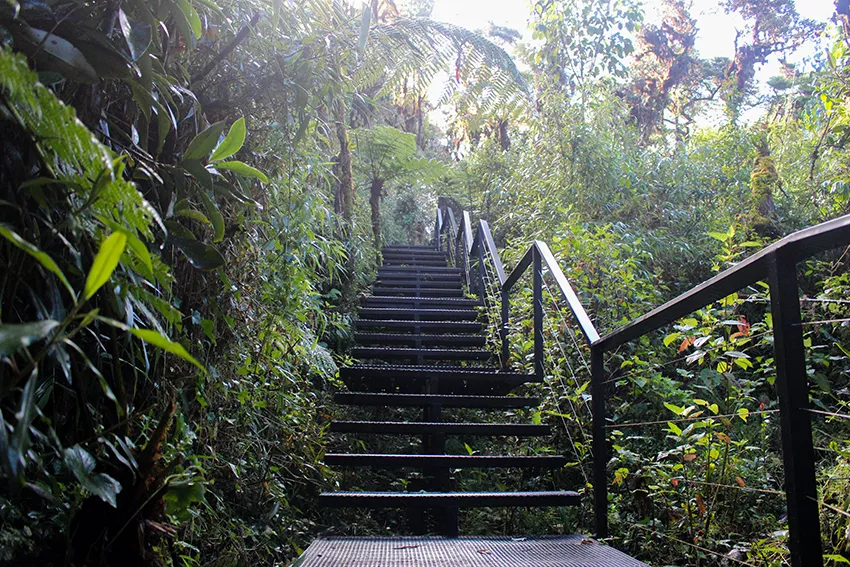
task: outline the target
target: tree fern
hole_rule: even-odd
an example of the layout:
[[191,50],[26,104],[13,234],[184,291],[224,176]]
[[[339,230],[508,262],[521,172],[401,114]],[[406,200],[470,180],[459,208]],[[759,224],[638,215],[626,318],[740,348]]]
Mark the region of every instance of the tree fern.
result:
[[14,54],[5,48],[0,50],[0,93],[9,112],[22,127],[33,134],[44,165],[49,168],[56,180],[73,189],[69,196],[76,206],[89,208],[95,213],[147,238],[152,239],[150,228],[152,220],[160,221],[158,215],[133,184],[122,178],[123,165],[78,119],[74,110],[57,99],[55,95],[39,82],[36,74],[30,70],[25,57]]

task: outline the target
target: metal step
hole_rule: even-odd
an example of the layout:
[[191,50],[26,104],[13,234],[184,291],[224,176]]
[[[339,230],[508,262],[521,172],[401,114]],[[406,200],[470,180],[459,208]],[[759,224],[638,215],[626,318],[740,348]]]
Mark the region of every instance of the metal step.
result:
[[439,288],[429,288],[391,287],[375,286],[372,290],[372,297],[419,297],[423,298],[452,297],[462,298],[465,294],[459,285],[457,289]]
[[444,408],[516,409],[521,408],[535,407],[539,405],[540,399],[531,397],[471,395],[408,394],[355,392],[348,393],[338,393],[333,396],[337,404],[349,405],[392,407],[424,407],[432,405],[438,405]]
[[390,329],[403,331],[416,332],[446,333],[467,332],[472,333],[481,332],[483,328],[482,324],[477,322],[461,321],[441,321],[437,320],[431,321],[412,321],[380,319],[355,319],[354,324],[356,329]]
[[448,276],[441,279],[432,279],[404,278],[400,276],[393,278],[380,278],[375,282],[374,286],[382,289],[397,288],[413,289],[430,288],[453,289],[462,289],[463,285],[459,276]]
[[581,535],[562,535],[558,536],[528,537],[491,536],[485,537],[438,537],[430,536],[408,537],[320,537],[314,541],[297,562],[298,567],[471,567],[650,567],[613,548]]
[[538,383],[543,381],[532,374],[526,374],[514,372],[502,372],[490,367],[437,366],[416,365],[354,365],[340,369],[341,378],[366,378],[393,377],[403,379],[413,379],[417,378],[426,379],[438,379],[469,381],[505,381],[514,382],[518,385],[524,383]]
[[405,492],[334,492],[322,493],[319,498],[319,502],[326,507],[400,508],[429,508],[446,506],[461,508],[490,507],[528,507],[533,506],[548,507],[571,506],[579,505],[581,497],[576,491],[542,491],[538,492]]
[[352,350],[352,356],[361,359],[408,359],[421,357],[428,360],[488,360],[493,358],[493,353],[487,350],[471,349],[467,350],[461,349],[398,348],[374,347],[359,347]]
[[427,275],[461,275],[461,269],[452,267],[421,267],[417,266],[401,267],[393,266],[391,267],[378,267],[378,274],[389,272],[392,273],[411,274],[418,275],[422,274]]
[[411,267],[415,266],[420,267],[448,267],[446,259],[422,259],[400,258],[384,257],[382,267],[388,268],[391,267],[401,267],[406,266]]
[[462,307],[477,307],[482,305],[481,301],[477,299],[442,297],[407,297],[403,296],[397,297],[371,296],[364,299],[363,304],[368,307],[406,307],[410,308],[429,307],[434,306],[454,309]]
[[354,365],[340,370],[341,378],[352,390],[409,394],[428,394],[496,395],[501,396],[526,383],[542,382],[542,378],[520,373],[494,372],[488,367],[458,367],[438,365]]
[[494,456],[466,455],[415,455],[393,454],[338,454],[333,453],[325,455],[324,461],[326,465],[333,466],[389,468],[425,468],[430,467],[469,468],[560,468],[568,464],[568,459],[562,455],[550,456],[523,456],[501,455]]
[[330,431],[338,433],[353,433],[403,435],[425,435],[436,434],[478,436],[541,436],[548,435],[550,430],[548,425],[540,424],[470,423],[430,422],[362,421],[332,421],[330,425]]
[[437,252],[438,250],[436,246],[430,245],[387,245],[382,248],[382,251],[412,250],[434,251]]
[[381,249],[382,255],[418,255],[437,256],[446,257],[448,253],[444,250],[440,251],[433,247],[415,248],[393,247],[385,247]]
[[394,308],[378,308],[368,307],[359,309],[358,315],[362,319],[392,319],[397,320],[414,319],[434,321],[473,321],[478,318],[479,312],[474,309],[443,309],[409,308],[400,307]]
[[355,342],[359,345],[392,345],[418,347],[429,346],[483,347],[486,343],[486,338],[482,335],[430,334],[371,333],[365,333],[359,332],[354,335]]

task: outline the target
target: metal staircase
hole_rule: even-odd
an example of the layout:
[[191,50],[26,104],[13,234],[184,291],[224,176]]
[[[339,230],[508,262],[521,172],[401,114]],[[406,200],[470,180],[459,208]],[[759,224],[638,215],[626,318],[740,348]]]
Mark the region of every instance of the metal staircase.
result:
[[479,316],[480,300],[464,298],[461,269],[448,267],[447,254],[432,247],[386,247],[372,295],[364,300],[357,319],[354,356],[367,363],[343,368],[340,375],[353,392],[337,394],[336,401],[342,405],[421,408],[421,421],[332,421],[331,432],[361,435],[398,435],[419,437],[419,452],[411,454],[327,454],[326,464],[337,467],[411,468],[420,470],[430,490],[402,492],[328,492],[319,497],[324,506],[339,507],[425,509],[433,511],[439,533],[448,537],[458,537],[458,509],[471,507],[570,506],[579,503],[580,495],[574,491],[460,492],[450,472],[457,469],[511,467],[546,469],[563,467],[568,462],[565,456],[446,455],[446,436],[505,436],[524,437],[549,435],[548,425],[520,423],[456,423],[447,418],[444,410],[452,408],[482,408],[505,411],[536,406],[539,400],[508,395],[515,387],[540,381],[538,376],[505,371],[494,363],[494,353],[482,348],[486,342]]
[[[418,471],[418,482],[408,484],[406,491],[380,490],[325,492],[318,498],[326,508],[399,509],[406,511],[408,529],[417,533],[440,533],[441,537],[319,537],[293,565],[301,567],[647,567],[629,556],[581,535],[537,537],[460,537],[459,509],[490,507],[559,507],[579,505],[581,495],[569,490],[476,492],[462,490],[454,476],[456,470],[509,468],[540,472],[564,467],[569,460],[563,455],[460,455],[447,453],[447,437],[473,438],[546,436],[550,433],[548,425],[510,422],[509,415],[539,405],[540,399],[512,394],[523,385],[544,382],[542,373],[527,374],[510,371],[486,345],[480,299],[466,299],[464,282],[471,282],[467,257],[471,240],[464,244],[464,262],[458,262],[458,250],[416,246],[385,247],[378,278],[358,314],[353,355],[363,362],[340,370],[349,391],[335,394],[336,404],[366,413],[370,410],[384,416],[419,410],[422,417],[415,420],[332,420],[331,432],[359,440],[378,435],[419,439],[404,452],[342,452],[325,454],[327,466],[359,471],[366,467],[384,472],[378,480],[389,484],[393,472]],[[471,415],[469,410],[487,410],[489,414],[471,413],[486,418],[503,411],[504,422],[452,421],[451,414]],[[452,234],[470,235],[452,226]],[[506,276],[497,259],[500,280]],[[451,259],[463,269],[448,266]]]

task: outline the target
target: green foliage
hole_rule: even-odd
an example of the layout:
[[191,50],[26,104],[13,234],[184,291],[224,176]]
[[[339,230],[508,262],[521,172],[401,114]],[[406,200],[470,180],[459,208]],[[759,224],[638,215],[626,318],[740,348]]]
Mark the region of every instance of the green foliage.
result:
[[[747,209],[772,196],[771,238],[848,211],[848,54],[843,30],[833,30],[833,46],[815,72],[773,83],[778,92],[761,123],[681,128],[695,122],[686,93],[715,97],[715,79],[732,70],[729,61],[690,61],[701,69],[674,90],[653,134],[647,136],[623,87],[642,11],[633,1],[535,1],[531,10],[536,46],[516,48],[531,64],[524,76],[504,49],[477,33],[426,19],[430,3],[365,8],[331,0],[261,3],[245,0],[39,3],[0,6],[0,331],[0,561],[12,563],[136,564],[285,563],[332,521],[313,504],[316,492],[348,479],[324,467],[329,399],[351,338],[350,313],[375,264],[373,230],[388,242],[427,243],[437,195],[451,197],[491,221],[508,265],[515,263],[533,239],[546,239],[603,333],[635,318],[744,257],[765,243],[749,239]],[[614,543],[655,564],[722,564],[716,556],[699,557],[683,541],[758,565],[780,565],[787,557],[772,352],[771,319],[764,285],[740,291],[614,353],[609,361]],[[815,421],[827,560],[837,566],[847,554],[847,426],[848,330],[846,258],[838,255],[810,261],[801,278],[812,403],[822,412]],[[560,424],[551,443],[502,440],[449,444],[454,453],[571,454],[575,460],[552,476],[463,470],[456,477],[469,489],[578,487],[590,497],[589,376],[580,334],[551,296],[546,308],[547,382],[534,392],[546,399],[541,409],[517,417]],[[784,3],[729,2],[752,24],[746,48],[787,49],[813,29]],[[568,532],[585,528],[590,506],[568,513],[472,513],[464,519],[468,533]],[[531,369],[530,289],[523,281],[517,288],[511,323],[511,366]],[[431,83],[448,71],[439,103],[452,103],[455,119],[445,134],[423,116]],[[342,224],[338,186],[348,172],[361,190]],[[352,515],[351,531],[381,530],[397,517]],[[486,311],[497,321],[496,290],[490,273]],[[355,160],[347,173],[342,162],[350,139]],[[644,77],[674,78],[666,67]],[[399,480],[399,488],[416,486],[413,477]]]
[[631,34],[639,26],[643,16],[640,4],[632,0],[602,1],[567,1],[537,0],[532,2],[533,38],[542,41],[542,46],[535,52],[534,61],[547,73],[555,75],[558,81],[570,91],[580,93],[583,102],[593,81],[605,76],[624,76],[627,71],[625,60],[634,50]]

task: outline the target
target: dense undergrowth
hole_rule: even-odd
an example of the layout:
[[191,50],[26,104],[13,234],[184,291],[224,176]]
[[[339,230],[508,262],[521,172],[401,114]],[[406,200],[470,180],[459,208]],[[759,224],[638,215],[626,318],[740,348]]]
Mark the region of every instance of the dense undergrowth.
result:
[[[326,435],[338,365],[347,363],[352,311],[374,270],[378,244],[429,242],[437,197],[443,196],[489,220],[506,264],[513,266],[534,238],[548,242],[600,331],[611,331],[793,230],[848,213],[848,25],[840,11],[811,70],[789,69],[760,101],[741,50],[734,61],[702,61],[693,48],[694,27],[684,2],[665,0],[660,22],[646,20],[637,1],[532,1],[534,46],[514,46],[523,74],[503,49],[517,37],[495,27],[489,37],[425,19],[429,2],[372,1],[365,7],[330,1],[191,0],[3,2],[0,6],[0,460],[0,564],[211,565],[287,564],[317,533],[383,533],[408,530],[407,519],[390,512],[325,514],[313,498],[329,486],[382,486],[380,473],[331,472],[323,463],[324,452],[353,442]],[[788,554],[768,290],[755,284],[609,357],[612,543],[656,565],[783,565]],[[547,299],[547,385],[528,391],[545,399],[541,410],[519,411],[510,419],[553,424],[553,438],[524,444],[513,440],[453,440],[453,453],[568,454],[573,462],[553,474],[459,471],[454,479],[461,488],[580,489],[586,505],[576,510],[466,512],[464,533],[567,533],[592,529],[590,421],[587,360],[577,330]],[[815,424],[823,535],[829,566],[850,561],[848,270],[847,250],[840,249],[801,265],[804,326]],[[766,19],[755,0],[724,3],[758,31],[735,48],[793,47],[823,31],[780,2],[782,21]],[[528,285],[514,296],[510,364],[527,369],[532,365]],[[451,110],[445,128],[429,121],[429,86],[449,74],[440,103]],[[693,115],[712,109],[722,115],[715,126],[697,127]],[[374,440],[366,449],[405,451],[407,441]],[[741,111],[761,102],[762,119],[745,124]],[[488,274],[488,311],[496,321],[494,274]],[[398,489],[416,488],[416,474],[394,479]],[[496,419],[478,412],[457,418]]]

